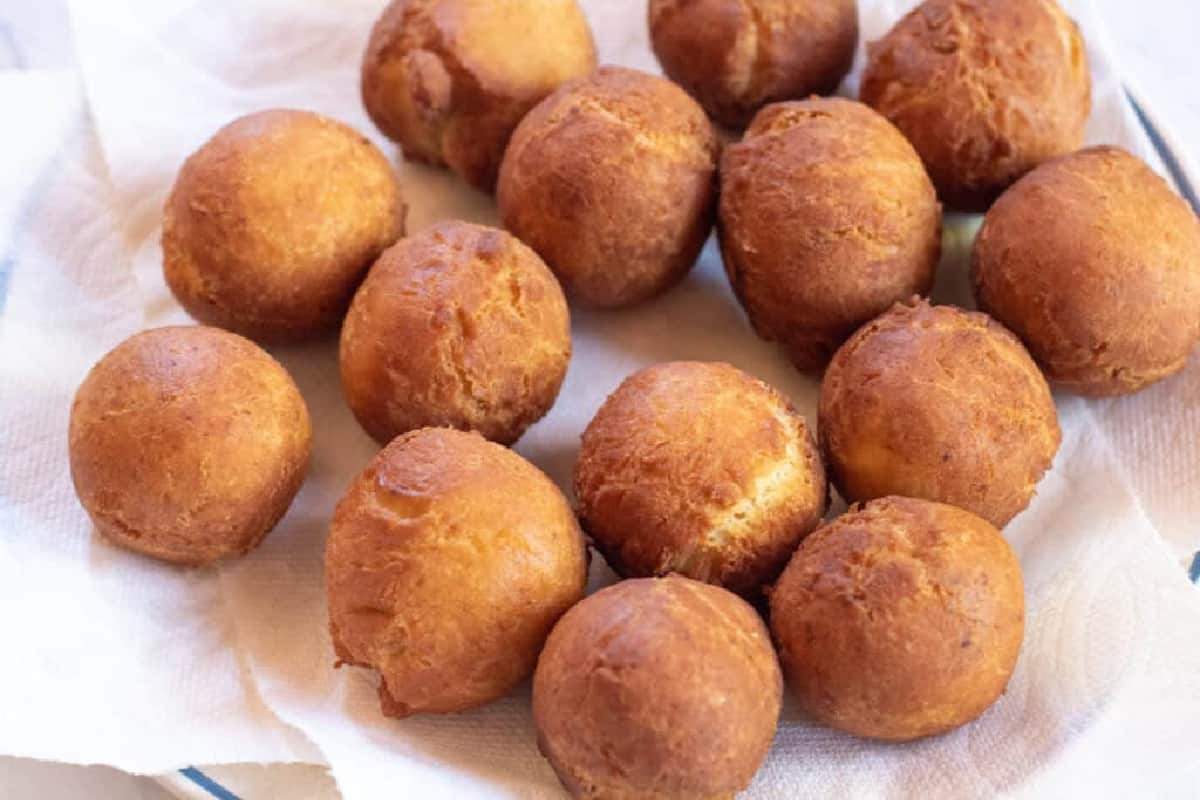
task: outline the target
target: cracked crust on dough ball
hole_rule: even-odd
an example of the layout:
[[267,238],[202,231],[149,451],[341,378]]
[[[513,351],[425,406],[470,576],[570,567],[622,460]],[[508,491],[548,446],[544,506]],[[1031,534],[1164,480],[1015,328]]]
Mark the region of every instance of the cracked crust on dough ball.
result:
[[965,508],[1001,528],[1028,505],[1043,474],[1050,468],[1062,438],[1055,407],[1045,378],[1015,335],[985,314],[915,301],[899,305],[862,328],[837,352],[824,377],[819,398],[819,440],[833,482],[848,503],[892,495],[924,498]]
[[801,539],[816,527],[826,507],[827,484],[816,446],[804,420],[778,391],[726,363],[670,362],[645,368],[626,379],[606,401],[584,432],[574,480],[580,519],[596,547],[619,575],[641,577],[676,573],[726,587],[749,596],[776,577]]
[[559,284],[537,254],[503,230],[456,221],[444,222],[397,243],[380,257],[355,297],[341,333],[340,366],[343,392],[358,421],[381,444],[404,432],[425,426],[445,426],[475,431],[501,444],[512,444],[553,406],[566,373],[571,351],[568,307]]
[[337,506],[327,544],[325,570],[331,634],[338,662],[375,669],[381,676],[379,692],[383,714],[398,718],[420,713],[450,713],[477,707],[502,697],[531,674],[547,634],[561,615],[584,595],[588,559],[583,537],[565,496],[540,470],[513,452],[472,433],[432,428],[405,433],[382,450],[355,480]]
[[445,166],[479,189],[491,191],[508,140],[525,113],[563,83],[591,72],[596,66],[595,46],[587,21],[576,0],[395,0],[385,9],[372,31],[362,64],[361,93],[368,114],[383,133],[401,145],[405,158]]
[[727,147],[722,156],[718,230],[726,272],[757,333],[766,340],[780,342],[797,368],[806,371],[822,370],[837,349],[859,326],[887,310],[894,303],[931,290],[941,250],[941,206],[917,153],[894,126],[867,106],[841,97],[774,104],[761,111],[741,142]]
[[1135,156],[1114,147],[1093,147],[1044,164],[1021,179],[989,210],[974,246],[971,276],[979,305],[1014,331],[1024,342],[1049,379],[1067,390],[1096,397],[1132,393],[1181,370],[1200,335],[1200,220],[1166,182]]
[[890,496],[855,507],[816,531],[799,547],[771,594],[771,626],[790,691],[805,711],[826,725],[864,737],[900,742],[943,733],[976,719],[1003,694],[1018,659],[1024,632],[1024,597],[1020,565],[1011,547],[993,526],[971,513],[944,504]]
[[646,300],[679,281],[693,265],[712,227],[716,201],[716,167],[720,142],[701,107],[679,87],[665,79],[621,67],[603,67],[586,78],[566,84],[531,111],[516,130],[502,164],[496,197],[505,226],[542,256],[575,301],[598,307],[620,307]]
[[726,590],[679,576],[622,581],[587,598],[568,612],[555,627],[539,660],[533,683],[533,713],[538,732],[538,744],[570,795],[577,798],[636,800],[730,800],[749,785],[771,746],[781,708],[782,678],[766,627],[750,605]]
[[71,412],[69,432],[70,469],[77,494],[100,534],[119,546],[162,560],[184,564],[203,564],[244,553],[257,546],[287,510],[305,477],[311,446],[311,426],[305,402],[286,370],[253,342],[218,328],[190,326],[152,329],[130,337],[107,354],[92,369],[77,391]]

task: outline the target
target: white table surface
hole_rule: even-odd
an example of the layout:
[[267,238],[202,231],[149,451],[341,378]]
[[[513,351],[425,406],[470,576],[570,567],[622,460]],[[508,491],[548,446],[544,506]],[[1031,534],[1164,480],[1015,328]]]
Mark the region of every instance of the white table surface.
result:
[[[1200,1],[1185,0],[1092,0],[1107,21],[1113,56],[1128,83],[1137,89],[1158,120],[1166,125],[1193,164],[1200,164],[1200,55],[1194,38],[1200,30]],[[73,800],[77,798],[105,798],[111,800],[168,800],[172,796],[149,778],[130,776],[108,767],[82,767],[0,757],[0,796],[14,800]],[[61,68],[74,64],[64,11],[58,0],[0,0],[0,69]]]

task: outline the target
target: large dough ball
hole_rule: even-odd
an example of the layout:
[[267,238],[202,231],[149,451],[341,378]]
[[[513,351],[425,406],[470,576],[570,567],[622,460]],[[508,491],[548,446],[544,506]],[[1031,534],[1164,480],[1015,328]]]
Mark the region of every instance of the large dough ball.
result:
[[584,595],[587,565],[585,545],[573,513],[561,492],[542,472],[516,454],[473,433],[431,428],[401,435],[379,453],[348,490],[337,506],[327,545],[325,570],[332,640],[339,662],[376,669],[381,677],[379,692],[384,715],[402,717],[417,713],[447,713],[480,706],[501,697],[531,673],[546,636],[559,617]]
[[932,307],[923,301],[896,307],[859,330],[835,355],[821,385],[818,432],[834,484],[850,503],[894,494],[949,503],[968,510],[1001,527],[1027,506],[1042,475],[1050,466],[1061,439],[1055,406],[1044,377],[1016,337],[986,315],[947,306]]
[[857,328],[903,299],[930,292],[941,248],[941,210],[932,184],[911,144],[888,121],[865,105],[839,97],[770,105],[759,114],[741,142],[727,147],[722,158],[719,230],[726,271],[757,332],[767,340],[781,342],[798,369],[823,369],[839,345]]
[[770,747],[780,713],[782,684],[779,666],[766,628],[750,605],[723,589],[681,577],[628,580],[594,594],[569,611],[555,627],[538,662],[533,685],[533,710],[540,747],[570,794],[576,798],[639,800],[728,800],[748,786]]
[[649,0],[649,28],[654,51],[665,73],[695,96],[714,120],[731,129],[746,126],[757,110],[767,103],[833,92],[851,67],[858,37],[856,0]]
[[165,279],[177,299],[195,319],[261,340],[293,340],[309,338],[337,326],[358,284],[375,258],[402,234],[405,210],[397,182],[388,161],[364,136],[340,122],[306,111],[272,110],[244,116],[224,127],[183,164],[165,208],[162,237]]
[[974,247],[972,276],[979,305],[1013,330],[1024,342],[1050,379],[1070,390],[1093,396],[1131,393],[1182,369],[1200,334],[1200,222],[1185,202],[1139,159],[1114,147],[1096,147],[1044,164],[1020,180],[989,211]]
[[223,330],[206,327],[166,327],[139,333],[121,343],[94,366],[76,393],[70,419],[69,446],[71,472],[78,497],[100,533],[114,543],[162,560],[199,565],[243,553],[255,547],[283,516],[305,477],[311,445],[311,426],[305,402],[285,369],[251,341]]
[[565,85],[531,111],[514,133],[501,168],[497,197],[505,226],[540,254],[575,299],[592,306],[611,307],[630,305],[653,296],[678,281],[693,265],[711,228],[715,209],[718,139],[702,109],[679,87],[664,79],[621,67],[604,67],[588,77]]
[[812,534],[798,549],[771,594],[771,625],[790,688],[804,710],[821,722],[863,737],[901,741],[942,733],[975,719],[1003,693],[1015,666],[1023,639],[1024,601],[1020,565],[1010,546],[993,526],[973,514],[945,504],[891,496],[855,508]]
[[564,82],[591,72],[596,66],[595,46],[585,17],[576,0],[394,0],[384,11],[372,30],[362,66],[361,91],[368,114],[384,134],[401,144],[405,158],[446,166],[475,186],[490,191],[511,133],[529,109]]
[[397,243],[380,257],[355,297],[342,329],[340,363],[343,391],[359,422],[381,444],[404,432],[425,426],[445,426],[477,431],[492,440],[509,445],[551,408],[564,379],[571,351],[568,308],[558,282],[535,253],[505,231],[461,222],[445,222]]
[[617,572],[630,577],[678,573],[748,594],[775,578],[800,540],[817,526],[825,510],[827,491],[824,470],[806,422],[777,391],[726,363],[674,362],[648,367],[627,378],[605,402],[584,433],[574,478],[579,514],[596,547]]
[[1091,106],[1091,80],[1083,42],[1077,27],[1054,0],[925,0],[880,40],[868,45],[868,60],[861,86],[861,98],[896,123],[921,155],[944,203],[965,210],[983,210],[1009,185],[1039,163],[1080,147]]

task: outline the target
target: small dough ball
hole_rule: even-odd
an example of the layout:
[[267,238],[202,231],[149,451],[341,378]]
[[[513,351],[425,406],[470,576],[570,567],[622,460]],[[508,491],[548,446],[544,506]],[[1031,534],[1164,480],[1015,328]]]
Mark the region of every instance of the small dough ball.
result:
[[97,362],[77,391],[71,411],[69,431],[70,468],[77,494],[100,534],[116,544],[162,560],[184,564],[202,564],[245,553],[258,545],[285,513],[304,480],[311,447],[311,425],[305,402],[286,370],[267,353],[245,338],[216,328],[193,326],[151,329],[128,338]]
[[858,40],[857,0],[649,0],[649,26],[653,49],[666,74],[690,92],[718,123],[737,130],[746,126],[759,108],[773,101],[804,98],[812,94],[831,94],[850,70]]
[[571,352],[568,309],[560,285],[535,253],[505,231],[462,222],[446,222],[397,243],[380,258],[355,297],[342,329],[340,363],[343,391],[358,420],[369,434],[384,444],[402,432],[432,425],[478,431],[488,439],[509,445],[552,407],[565,376]]
[[372,30],[362,66],[361,89],[365,109],[382,132],[401,145],[405,158],[447,166],[471,184],[488,192],[492,189],[503,153],[514,128],[532,107],[566,81],[590,73],[596,66],[595,46],[587,21],[576,0],[394,0],[384,11]]
[[627,306],[649,298],[679,281],[693,265],[712,227],[716,198],[716,169],[719,141],[703,110],[681,88],[662,78],[620,67],[604,67],[588,77],[565,85],[531,111],[515,132],[502,164],[498,188],[498,205],[506,227],[541,254],[575,300],[597,307]]
[[533,683],[533,711],[539,746],[570,794],[575,798],[639,800],[728,800],[749,785],[772,744],[781,706],[782,678],[768,631],[754,610],[737,596],[719,588],[678,576],[624,581],[593,594],[568,612],[554,629],[539,660]]
[[903,18],[883,39],[868,45],[868,59],[861,85],[861,98],[893,121],[913,144],[924,161],[943,201],[956,209],[982,211],[1007,187],[1037,164],[1080,147],[1091,108],[1091,80],[1083,42],[1078,28],[1054,0],[927,0]]
[[921,302],[898,306],[860,329],[836,354],[825,375],[820,392],[818,431],[833,482],[848,503],[893,495],[932,499],[969,510],[1000,528],[1028,505],[1043,474],[1051,465],[1061,440],[1056,410],[1044,377],[1016,337],[985,314]]
[[585,431],[575,474],[575,491],[582,524],[610,566],[621,575],[644,577],[674,572],[749,594],[776,578],[800,540],[817,526],[826,507],[827,484],[816,446],[804,420],[778,391],[726,363],[672,362],[648,367],[627,378],[603,405]]
[[775,104],[761,111],[741,142],[727,147],[722,157],[719,231],[726,273],[759,336],[782,344],[796,367],[807,372],[824,368],[839,345],[859,327],[900,300],[930,292],[941,250],[941,209],[934,189],[915,150],[893,125],[864,104],[839,98]]
[[383,714],[399,718],[418,713],[449,713],[477,707],[502,697],[530,674],[547,635],[560,616],[584,595],[587,565],[585,545],[573,513],[561,491],[542,472],[516,454],[473,433],[427,428],[400,436],[381,451],[348,490],[337,506],[327,545],[325,570],[332,640],[338,662],[377,670],[382,678],[379,690]]
[[1021,650],[1024,625],[1024,599],[1020,565],[1012,549],[992,524],[952,505],[892,496],[854,508],[808,537],[795,554],[771,594],[771,624],[790,689],[804,710],[823,723],[859,736],[894,741],[905,741],[946,732],[979,717],[1004,692]]
[[244,116],[227,125],[184,162],[165,207],[162,237],[165,279],[177,299],[195,319],[261,340],[290,341],[312,338],[336,327],[370,264],[403,233],[405,210],[396,179],[384,155],[357,131],[332,119],[305,111],[269,110]]
[[978,304],[1018,334],[1050,380],[1085,395],[1115,395],[1133,392],[1182,369],[1200,334],[1200,222],[1185,202],[1139,159],[1115,147],[1093,147],[1039,166],[1005,193],[988,214],[974,246],[972,276]]

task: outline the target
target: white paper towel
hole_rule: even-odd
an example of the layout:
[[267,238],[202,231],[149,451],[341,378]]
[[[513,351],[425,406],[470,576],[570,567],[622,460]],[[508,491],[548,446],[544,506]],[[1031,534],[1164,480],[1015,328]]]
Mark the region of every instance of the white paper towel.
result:
[[[102,4],[78,0],[70,8],[86,103],[71,74],[35,76],[36,83],[0,82],[4,108],[21,109],[22,127],[4,132],[0,235],[7,235],[9,282],[0,331],[0,618],[11,651],[0,667],[0,752],[156,772],[186,764],[243,761],[326,761],[346,797],[558,797],[554,776],[537,754],[524,690],[487,708],[457,716],[394,721],[380,717],[372,678],[364,670],[333,670],[320,574],[323,544],[332,503],[377,448],[358,428],[339,396],[335,342],[275,350],[301,385],[317,425],[312,473],[289,515],[257,552],[214,570],[178,570],[118,551],[94,536],[71,491],[66,464],[66,419],[72,393],[91,363],[138,327],[188,321],[162,284],[158,239],[161,205],[182,158],[235,115],[270,106],[309,108],[346,120],[395,154],[367,122],[356,92],[359,57],[380,2],[123,0]],[[1103,796],[1200,788],[1200,601],[1138,502],[1175,521],[1200,505],[1200,423],[1194,410],[1199,369],[1137,397],[1101,403],[1059,397],[1065,444],[1034,505],[1005,531],[1023,559],[1029,613],[1026,646],[1009,691],[980,721],[943,738],[904,746],[870,744],[810,725],[789,708],[751,797],[1058,795],[1086,791]],[[775,349],[755,339],[727,288],[711,244],[686,282],[651,304],[626,312],[574,314],[575,355],[559,403],[516,448],[566,487],[582,427],[624,375],[648,363],[675,358],[726,359],[783,389],[812,421],[817,383],[794,372]],[[1085,29],[1096,86],[1089,140],[1119,143],[1149,158],[1102,48],[1103,37],[1085,0],[1064,3]],[[494,223],[493,203],[443,172],[400,163],[414,231],[448,215]],[[645,35],[642,0],[584,0],[604,60],[654,70]],[[953,219],[936,297],[965,302],[964,258],[973,228],[970,219]],[[865,39],[881,34],[910,2],[860,0]]]

